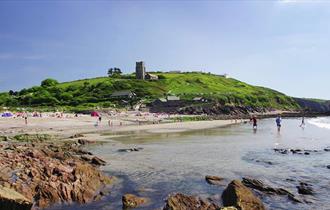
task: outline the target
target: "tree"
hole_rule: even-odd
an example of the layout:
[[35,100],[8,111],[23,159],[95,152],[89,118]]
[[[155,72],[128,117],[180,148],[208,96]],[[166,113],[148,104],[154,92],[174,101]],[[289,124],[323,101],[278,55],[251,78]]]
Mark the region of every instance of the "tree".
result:
[[9,95],[13,96],[18,94],[16,93],[18,92],[11,90],[10,90],[9,93]]
[[47,79],[46,79],[41,82],[41,86],[44,87],[50,87],[54,86],[58,84],[58,81],[54,79],[50,78],[49,78]]
[[118,77],[122,74],[122,70],[121,72],[120,68],[115,67],[113,68],[108,69],[108,76],[111,77]]

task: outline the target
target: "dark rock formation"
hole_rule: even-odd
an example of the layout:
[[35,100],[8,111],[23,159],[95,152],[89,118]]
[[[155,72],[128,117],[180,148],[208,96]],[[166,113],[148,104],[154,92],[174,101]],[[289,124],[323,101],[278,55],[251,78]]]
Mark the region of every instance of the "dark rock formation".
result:
[[222,182],[223,178],[216,176],[212,176],[209,175],[205,176],[205,178],[206,182],[212,185],[221,185],[221,180]]
[[292,153],[290,154],[306,155],[310,155],[312,153],[318,153],[322,151],[316,150],[308,150],[296,149],[292,149],[278,148],[274,148],[273,150],[278,153],[283,154],[287,154]]
[[294,99],[300,106],[303,109],[307,112],[322,113],[326,113],[330,112],[330,101],[317,101],[309,99],[298,98],[294,98]]
[[290,192],[282,188],[274,188],[263,183],[262,181],[254,179],[247,178],[243,177],[243,179],[242,183],[246,186],[250,188],[252,188],[263,192],[268,194],[285,195],[291,194]]
[[6,187],[0,186],[0,210],[30,210],[33,204],[32,205],[32,200],[27,199],[26,197],[14,190]]
[[144,149],[140,147],[138,148],[133,148],[123,149],[119,149],[118,152],[133,152],[142,150]]
[[243,179],[242,183],[246,186],[253,189],[263,192],[267,194],[276,195],[285,195],[289,198],[288,199],[292,201],[301,203],[301,201],[295,197],[296,196],[287,190],[282,188],[275,188],[267,185],[262,182],[262,181],[254,179],[247,178],[243,178]]
[[308,184],[303,182],[300,182],[299,186],[297,186],[298,192],[300,194],[309,195],[313,195],[314,193],[313,189],[312,189],[311,185]]
[[84,139],[78,139],[78,143],[81,145],[85,145],[95,143],[95,141],[92,141]]
[[223,202],[224,206],[233,206],[239,209],[250,210],[265,210],[265,208],[261,200],[253,194],[253,192],[245,186],[238,180],[233,180],[227,187],[224,191],[222,195]]

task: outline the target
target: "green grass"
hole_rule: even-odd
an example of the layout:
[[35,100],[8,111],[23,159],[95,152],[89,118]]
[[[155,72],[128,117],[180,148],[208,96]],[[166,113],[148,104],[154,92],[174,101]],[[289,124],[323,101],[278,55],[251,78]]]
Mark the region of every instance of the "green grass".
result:
[[9,97],[8,94],[0,94],[0,104],[5,105],[11,104],[19,106],[25,105],[40,106],[58,106],[81,107],[104,106],[108,105],[110,107],[118,105],[119,102],[112,99],[111,95],[114,91],[123,90],[131,90],[137,94],[139,100],[150,102],[158,98],[168,95],[176,95],[185,100],[190,100],[196,97],[201,97],[224,104],[283,109],[295,109],[299,108],[296,102],[291,98],[277,91],[262,87],[253,86],[235,79],[223,77],[211,74],[201,73],[154,73],[164,79],[153,81],[131,79],[102,77],[60,83],[52,87],[35,87],[19,92],[17,95]]

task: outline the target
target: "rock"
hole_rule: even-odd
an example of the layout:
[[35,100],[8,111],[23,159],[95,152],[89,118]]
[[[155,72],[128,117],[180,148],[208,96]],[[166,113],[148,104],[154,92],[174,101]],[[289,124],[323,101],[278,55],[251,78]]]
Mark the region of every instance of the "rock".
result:
[[297,186],[298,192],[300,194],[309,195],[313,195],[314,193],[313,189],[312,188],[309,184],[302,182],[301,181],[299,186]]
[[211,203],[195,196],[190,196],[179,193],[178,193],[168,197],[166,204],[163,209],[164,210],[215,210],[220,208],[219,206],[213,203]]
[[[23,196],[29,201],[33,201],[35,209],[39,209],[45,208],[55,203],[71,203],[75,202],[80,204],[92,201],[100,190],[110,183],[111,179],[103,174],[95,166],[105,164],[105,162],[95,156],[88,161],[83,160],[79,155],[87,156],[88,152],[84,152],[76,148],[73,148],[64,143],[51,144],[47,143],[39,144],[11,142],[13,143],[6,143],[6,148],[0,147],[0,184],[15,191]],[[7,200],[0,199],[0,210],[2,210],[2,206],[7,205]],[[5,210],[15,209],[6,206]],[[17,205],[14,201],[9,205]],[[4,205],[1,202],[6,202]],[[10,150],[5,150],[7,148]]]
[[287,190],[282,188],[275,188],[264,184],[262,181],[254,179],[247,178],[243,178],[243,179],[242,183],[246,186],[250,188],[255,189],[268,194],[275,195],[273,194],[280,195],[285,195],[289,198],[288,199],[292,201],[301,203],[301,201],[295,197],[296,196]]
[[290,194],[288,195],[288,199],[294,202],[298,203],[302,203],[302,201],[296,198],[294,195]]
[[92,141],[84,139],[78,139],[78,143],[81,145],[85,145],[95,143],[95,141]]
[[143,149],[144,148],[138,147],[140,148],[134,148],[122,149],[118,149],[118,152],[130,152],[139,151]]
[[270,186],[264,184],[262,181],[254,179],[247,178],[243,177],[242,183],[246,186],[250,188],[251,188],[270,194],[284,195],[293,194],[288,191],[282,188],[274,188]]
[[205,178],[206,182],[212,185],[220,185],[222,180],[223,180],[223,178],[216,176],[212,176],[209,175],[205,176]]
[[265,210],[265,208],[261,200],[253,194],[253,192],[245,186],[238,180],[233,180],[227,187],[224,191],[222,195],[222,198],[224,206],[233,206],[239,209],[250,210]]
[[91,160],[91,162],[92,164],[100,166],[101,164],[102,166],[106,165],[106,161],[103,160],[97,157],[93,157]]
[[274,148],[273,150],[276,152],[283,154],[288,154],[290,152],[293,154],[306,155],[310,155],[312,153],[317,153],[321,151],[317,150],[310,150],[294,149],[282,149]]
[[71,138],[80,138],[85,136],[82,134],[73,134],[75,135],[68,137]]
[[0,210],[30,210],[32,207],[32,201],[26,198],[26,197],[14,190],[6,187],[0,186]]
[[132,194],[125,194],[122,198],[122,202],[124,210],[126,208],[135,208],[147,203],[148,201],[148,199],[146,198],[136,196]]
[[264,163],[269,165],[273,165],[273,162],[269,161],[257,160],[255,161],[258,163]]

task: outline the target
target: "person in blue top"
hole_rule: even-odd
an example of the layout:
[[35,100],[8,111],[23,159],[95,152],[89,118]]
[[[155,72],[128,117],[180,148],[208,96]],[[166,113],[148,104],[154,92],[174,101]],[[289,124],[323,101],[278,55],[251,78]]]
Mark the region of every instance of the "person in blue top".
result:
[[277,129],[278,127],[278,133],[280,131],[281,127],[281,122],[282,120],[279,114],[276,119]]

